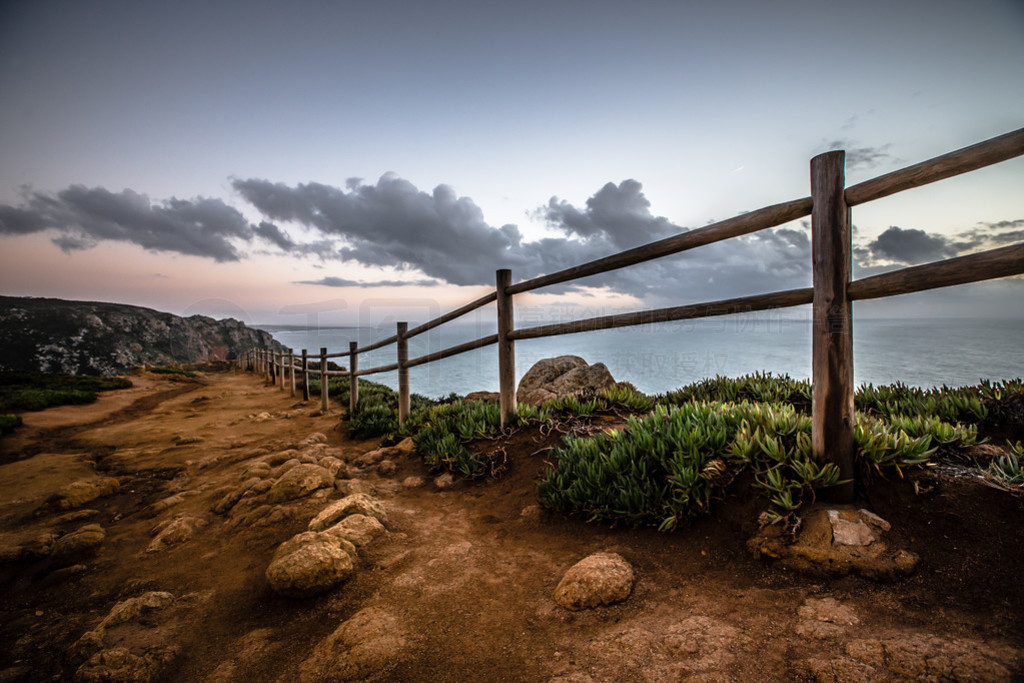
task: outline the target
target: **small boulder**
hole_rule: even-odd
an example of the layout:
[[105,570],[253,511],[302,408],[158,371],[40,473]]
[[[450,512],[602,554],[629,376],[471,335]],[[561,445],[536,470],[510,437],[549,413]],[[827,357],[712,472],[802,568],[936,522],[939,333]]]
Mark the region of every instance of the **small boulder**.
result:
[[434,484],[437,489],[444,490],[451,488],[454,484],[454,477],[451,472],[447,472],[434,479]]
[[615,385],[615,381],[605,365],[601,363],[590,365],[581,357],[569,355],[539,360],[521,379],[517,392],[517,402],[529,405],[539,405],[547,401],[572,395],[587,390],[594,391]]
[[555,600],[561,606],[574,611],[618,603],[626,599],[632,591],[635,578],[632,566],[621,556],[615,553],[597,553],[582,560],[568,570],[555,589]]
[[164,667],[172,661],[177,654],[177,648],[154,648],[140,655],[133,654],[127,647],[114,647],[97,652],[75,672],[75,680],[84,682],[117,681],[147,682],[156,679]]
[[314,432],[306,438],[299,442],[298,447],[303,448],[328,442],[325,434],[318,432]]
[[331,456],[323,456],[318,462],[318,464],[329,472],[333,478],[345,478],[347,471],[345,464],[338,458]]
[[114,626],[134,620],[140,615],[167,607],[172,603],[174,598],[171,593],[160,591],[149,591],[139,596],[116,603],[100,624],[97,630],[101,633]]
[[385,528],[376,518],[360,514],[351,514],[322,533],[343,538],[357,547],[366,545],[376,538],[387,533]]
[[169,546],[183,543],[191,539],[196,533],[207,525],[206,520],[192,516],[182,516],[161,524],[154,529],[155,537],[146,549],[148,553],[157,552],[163,550]]
[[344,622],[329,636],[314,648],[312,654],[299,668],[299,682],[306,683],[328,680],[348,681],[381,680],[387,670],[402,662],[405,658],[409,645],[403,625],[393,616],[376,607],[369,607],[361,610]]
[[51,558],[57,561],[64,561],[76,559],[95,554],[106,537],[106,531],[98,524],[88,524],[76,530],[57,539],[50,554]]
[[304,532],[283,543],[276,551],[265,575],[272,590],[281,595],[294,598],[310,597],[335,587],[349,578],[354,570],[353,555],[347,552],[344,539],[320,532]]
[[467,401],[499,402],[500,398],[499,392],[480,391],[474,391],[476,392],[471,392],[466,395],[463,400]]
[[398,469],[398,465],[393,460],[385,459],[380,462],[377,467],[377,474],[383,477],[391,477],[395,475]]
[[424,478],[417,476],[408,476],[401,481],[401,486],[404,488],[415,488],[424,485]]
[[62,510],[67,510],[81,506],[91,501],[112,494],[120,488],[120,481],[115,477],[94,477],[92,478],[79,480],[62,487],[57,494],[57,506]]
[[279,503],[305,496],[320,488],[333,486],[334,477],[324,468],[314,464],[299,464],[289,470],[275,482],[266,494],[267,501],[271,503]]
[[358,514],[374,518],[383,523],[387,522],[387,514],[381,502],[364,493],[354,493],[332,503],[322,510],[308,525],[309,531],[323,531],[349,515]]

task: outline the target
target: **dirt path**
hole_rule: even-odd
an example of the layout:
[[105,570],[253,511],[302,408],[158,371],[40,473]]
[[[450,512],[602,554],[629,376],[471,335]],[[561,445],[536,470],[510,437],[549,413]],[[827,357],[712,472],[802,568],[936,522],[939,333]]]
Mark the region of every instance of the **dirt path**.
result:
[[[916,575],[893,585],[876,584],[854,577],[823,579],[793,574],[750,557],[745,547],[757,510],[753,501],[740,501],[715,518],[669,535],[649,530],[610,529],[537,511],[532,487],[554,438],[522,433],[506,444],[512,468],[501,480],[437,488],[414,454],[393,459],[398,471],[381,477],[376,466],[358,467],[358,459],[378,444],[347,440],[336,415],[324,415],[247,374],[206,375],[200,384],[181,385],[151,376],[87,409],[61,408],[28,417],[28,428],[0,444],[0,632],[0,680],[98,680],[97,669],[82,665],[103,656],[106,670],[165,680],[268,680],[322,679],[446,681],[894,680],[927,677],[937,680],[1009,680],[1024,673],[1024,589],[1020,586],[1022,501],[970,482],[952,482],[924,472],[930,494],[916,495],[909,481],[881,488],[873,508],[901,527],[922,559]],[[356,571],[344,585],[316,597],[292,600],[273,593],[264,575],[276,548],[297,533],[328,503],[359,490],[384,502],[389,533],[359,549]],[[226,512],[213,512],[226,495],[270,466],[257,465],[315,452],[345,461],[333,488],[323,488],[272,508],[244,500]],[[568,612],[553,601],[555,587],[569,566],[597,551],[616,551],[632,563],[638,579],[625,603],[581,612]],[[119,476],[118,491],[63,509],[54,495],[63,485]],[[56,558],[62,535],[98,523],[105,534],[97,552]],[[191,538],[147,553],[159,524],[182,518],[199,520]],[[108,617],[115,606],[144,595],[153,603],[120,623]],[[108,618],[99,644],[81,638]]]

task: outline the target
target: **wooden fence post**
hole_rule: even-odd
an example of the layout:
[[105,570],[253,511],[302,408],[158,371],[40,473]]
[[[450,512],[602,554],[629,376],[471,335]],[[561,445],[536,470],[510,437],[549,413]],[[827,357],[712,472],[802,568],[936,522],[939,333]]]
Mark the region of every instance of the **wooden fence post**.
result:
[[359,396],[357,372],[358,366],[358,360],[357,349],[358,345],[356,341],[349,341],[350,359],[349,365],[350,381],[350,411],[354,413],[358,404]]
[[409,369],[406,365],[408,361],[408,341],[406,337],[408,322],[397,322],[397,354],[399,389],[398,417],[399,425],[404,424],[410,412],[410,402]]
[[290,386],[290,396],[294,397],[296,393],[295,362],[295,358],[294,349],[290,348],[288,350],[288,371]]
[[284,388],[284,350],[283,347],[275,351],[275,362],[277,371],[275,375],[275,383],[283,392]]
[[508,337],[514,329],[514,313],[512,296],[505,291],[511,284],[511,271],[507,269],[500,269],[496,271],[498,346],[500,423],[502,428],[514,424],[517,417],[517,400],[515,392],[515,342]]
[[327,352],[327,347],[321,347],[320,352],[320,372],[321,394],[321,412],[327,412],[329,407],[328,398],[328,392],[329,378],[327,374],[327,360],[326,356]]
[[817,462],[830,462],[836,465],[845,484],[835,487],[830,494],[837,502],[852,502],[855,494],[855,468],[852,308],[848,295],[852,266],[850,211],[846,203],[844,173],[845,151],[832,151],[814,157],[811,161],[813,285],[812,324],[812,450]]
[[308,363],[308,354],[306,349],[302,349],[301,355],[301,359],[303,382],[303,401],[309,402],[310,398]]

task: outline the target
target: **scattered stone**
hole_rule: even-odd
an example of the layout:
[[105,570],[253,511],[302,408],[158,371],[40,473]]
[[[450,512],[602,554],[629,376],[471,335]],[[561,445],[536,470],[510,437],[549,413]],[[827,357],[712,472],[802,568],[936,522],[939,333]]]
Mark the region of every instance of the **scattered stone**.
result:
[[273,478],[279,478],[298,465],[302,464],[298,457],[292,457],[280,464],[272,474]]
[[243,472],[243,478],[247,479],[255,477],[261,479],[270,476],[273,471],[273,468],[268,461],[259,461],[248,464]]
[[188,436],[180,435],[174,439],[174,444],[178,446],[189,445],[203,442],[203,438],[196,436]]
[[318,464],[329,472],[333,478],[345,478],[347,475],[347,469],[343,461],[333,456],[324,456],[319,459]]
[[172,545],[180,544],[188,541],[200,530],[208,525],[205,519],[192,516],[182,516],[161,524],[154,531],[156,536],[146,549],[146,553],[158,552]]
[[299,681],[309,683],[327,680],[352,681],[382,678],[388,670],[404,661],[409,644],[403,625],[393,616],[376,607],[369,607],[361,610],[344,622],[329,636],[315,647],[310,657],[299,667]]
[[525,520],[534,521],[540,519],[542,512],[542,508],[538,505],[530,505],[523,508],[520,513],[520,517]]
[[267,501],[271,503],[279,503],[305,496],[320,488],[333,486],[334,477],[324,468],[314,464],[300,464],[290,469],[274,483],[266,495]]
[[178,493],[156,502],[149,507],[147,511],[149,515],[154,516],[185,501],[185,495],[182,493]]
[[337,522],[350,515],[357,514],[373,517],[382,523],[387,523],[387,514],[381,502],[364,493],[354,493],[332,503],[322,510],[308,525],[309,531],[322,531],[332,526]]
[[805,621],[797,626],[796,631],[799,635],[823,638],[841,635],[844,631],[843,626],[852,626],[860,622],[853,609],[840,603],[832,597],[820,599],[808,598],[798,610],[798,616]]
[[402,479],[401,486],[404,488],[413,488],[421,486],[424,484],[424,478],[417,476],[410,476]]
[[794,542],[776,525],[764,527],[747,543],[748,549],[757,557],[776,559],[789,568],[821,575],[842,575],[854,572],[866,577],[878,580],[892,580],[913,573],[918,560],[917,555],[907,550],[892,547],[890,542],[883,539],[884,526],[875,515],[866,516],[863,512],[849,507],[830,508],[820,505],[806,507],[803,513],[803,524]]
[[327,529],[324,533],[343,538],[357,547],[366,545],[376,538],[387,533],[385,528],[376,518],[358,513],[347,516],[343,520]]
[[73,511],[60,515],[53,519],[53,523],[58,525],[84,520],[99,514],[98,510],[92,509],[82,509]]
[[561,606],[574,611],[620,602],[626,599],[632,591],[635,578],[632,567],[622,556],[615,553],[597,553],[582,560],[568,570],[555,589],[555,600]]
[[854,546],[867,546],[873,543],[876,539],[867,524],[862,519],[850,520],[841,518],[838,510],[828,510],[827,515],[833,531],[833,543],[837,545]]
[[865,521],[870,524],[883,531],[889,531],[891,528],[891,524],[887,521],[876,514],[865,509],[860,509],[858,512]]
[[156,610],[165,608],[173,602],[174,598],[171,593],[160,591],[149,591],[142,595],[119,602],[114,606],[96,629],[102,634],[105,630],[117,625],[131,621],[143,614]]
[[106,535],[105,530],[98,524],[88,524],[76,530],[57,539],[53,546],[50,556],[54,561],[67,561],[96,554]]
[[416,452],[416,448],[415,443],[412,437],[407,437],[394,446],[392,448],[394,452],[408,455]]
[[440,490],[445,490],[451,488],[454,484],[454,478],[451,472],[447,472],[434,479],[434,486]]
[[395,475],[398,469],[398,465],[393,461],[389,459],[385,459],[380,462],[377,467],[377,473],[383,477],[390,477]]
[[615,380],[603,363],[588,364],[582,357],[566,355],[538,361],[521,379],[517,392],[517,402],[529,405],[539,405],[547,401],[568,396],[583,391],[594,391],[615,385]]
[[322,444],[327,442],[327,437],[325,434],[318,432],[314,432],[297,444],[300,448]]
[[[299,452],[294,449],[286,449],[267,455],[262,461],[273,467],[277,467],[291,460],[296,460],[295,464],[299,464],[298,459]],[[280,476],[280,471],[274,475],[276,476]]]
[[91,501],[112,494],[120,488],[120,481],[115,477],[94,477],[94,478],[78,480],[63,487],[57,493],[57,506],[62,510],[67,510],[81,506]]
[[171,647],[152,649],[141,655],[133,654],[127,647],[116,647],[100,651],[94,655],[75,672],[75,680],[85,682],[129,682],[146,682],[154,680],[163,668],[172,661],[177,654],[177,648]]
[[355,464],[363,467],[375,465],[388,456],[391,449],[387,447],[372,450],[355,459]]
[[286,597],[299,598],[310,597],[335,587],[348,579],[354,570],[353,558],[355,550],[347,551],[344,539],[328,534],[317,532],[304,532],[283,543],[276,551],[265,575],[272,589],[277,593]]

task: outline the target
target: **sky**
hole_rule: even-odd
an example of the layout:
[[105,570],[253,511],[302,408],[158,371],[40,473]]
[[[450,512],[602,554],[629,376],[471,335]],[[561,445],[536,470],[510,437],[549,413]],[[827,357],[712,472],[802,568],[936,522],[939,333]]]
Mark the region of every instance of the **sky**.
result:
[[[827,150],[846,149],[848,184],[857,182],[1024,126],[1024,4],[1018,0],[700,2],[666,1],[374,2],[138,2],[33,0],[0,4],[0,294],[131,303],[176,313],[236,317],[253,324],[371,324],[395,316],[415,322],[486,294],[497,268],[510,268],[517,282],[771,204],[809,195],[809,158]],[[535,320],[676,305],[811,285],[809,225],[801,222],[518,298]],[[1024,159],[1018,159],[859,207],[853,210],[855,276],[1024,241]],[[857,315],[1024,317],[1024,279],[1014,278],[857,305]]]

